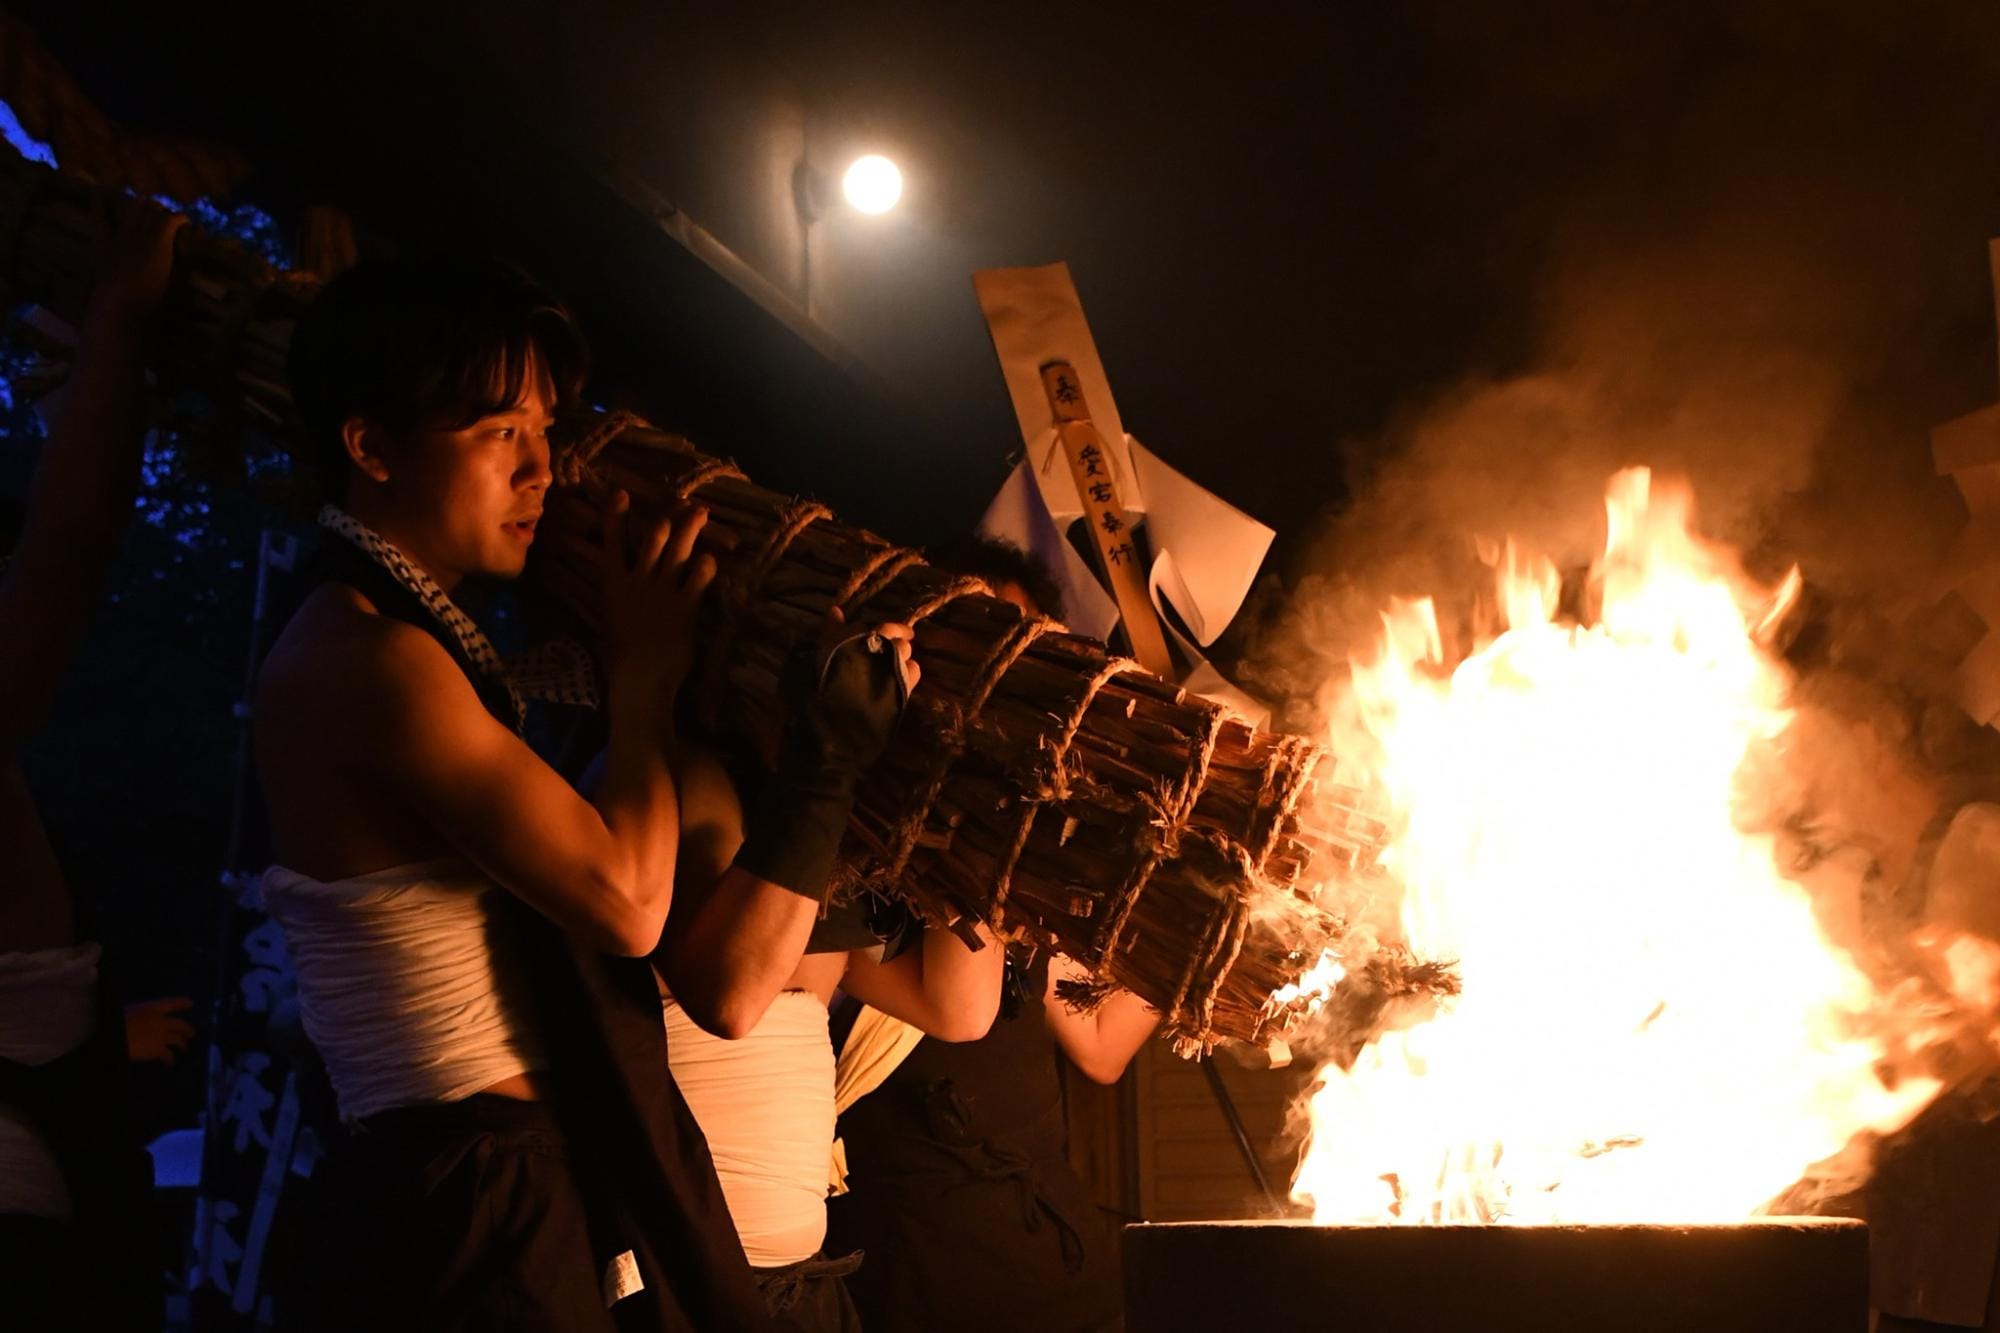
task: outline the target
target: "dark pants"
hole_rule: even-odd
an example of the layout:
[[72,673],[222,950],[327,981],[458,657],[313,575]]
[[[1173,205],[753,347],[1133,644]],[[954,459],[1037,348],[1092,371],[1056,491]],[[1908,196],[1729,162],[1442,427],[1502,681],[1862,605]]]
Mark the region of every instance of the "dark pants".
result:
[[10,1327],[56,1330],[86,1330],[95,1322],[83,1297],[87,1271],[83,1246],[69,1223],[44,1218],[0,1214],[0,1306]]
[[860,1333],[861,1323],[843,1279],[858,1269],[862,1256],[857,1252],[837,1260],[818,1255],[780,1268],[752,1269],[753,1275],[766,1300],[775,1328],[781,1333]]
[[303,1250],[299,1279],[283,1314],[287,1326],[307,1330],[521,1330],[612,1330],[616,1325],[604,1299],[604,1259],[594,1244],[560,1136],[545,1106],[483,1093],[456,1103],[397,1109],[369,1118],[322,1169],[330,1197],[319,1206],[317,1232]]

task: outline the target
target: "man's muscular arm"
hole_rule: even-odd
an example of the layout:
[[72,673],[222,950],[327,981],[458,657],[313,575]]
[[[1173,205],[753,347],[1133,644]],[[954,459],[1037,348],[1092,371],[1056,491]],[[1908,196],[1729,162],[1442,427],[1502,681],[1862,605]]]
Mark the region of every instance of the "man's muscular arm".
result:
[[675,791],[660,746],[630,745],[628,762],[613,762],[595,804],[584,800],[515,733],[492,717],[455,661],[428,634],[399,622],[378,619],[355,634],[361,640],[322,654],[330,727],[336,760],[359,783],[379,783],[484,873],[577,937],[606,952],[641,956],[654,946],[670,899],[678,825]]
[[700,1027],[726,1040],[747,1036],[797,967],[819,913],[818,901],[767,881],[732,863],[743,840],[744,816],[738,793],[723,767],[707,752],[689,748],[675,768],[684,803],[675,895],[678,909],[671,914],[655,963],[678,1003]]
[[877,960],[874,949],[852,952],[841,988],[877,1010],[915,1026],[934,1038],[950,1042],[974,1041],[986,1035],[997,1013],[1004,975],[1005,950],[983,926],[974,928],[985,946],[974,951],[949,930],[936,927],[925,929],[920,946],[885,963]]
[[[671,993],[698,1025],[724,1039],[739,1039],[753,1028],[797,968],[819,911],[860,772],[884,749],[905,697],[920,675],[909,655],[912,632],[902,625],[882,625],[872,632],[886,643],[886,654],[869,653],[853,640],[831,652],[822,671],[787,671],[792,713],[779,765],[754,808],[747,813],[733,784],[712,756],[688,754],[680,772],[694,805],[684,841],[679,910],[671,916],[656,963]],[[829,624],[829,639],[839,638],[838,616]]]
[[145,431],[142,360],[147,323],[167,290],[181,218],[144,203],[132,203],[115,233],[103,237],[104,256],[67,386],[32,484],[25,525],[0,589],[0,753],[10,755],[42,724],[77,641],[82,637],[133,504]]
[[1088,972],[1070,959],[1059,956],[1051,960],[1043,1014],[1059,1047],[1075,1066],[1093,1081],[1107,1085],[1118,1081],[1133,1057],[1158,1028],[1161,1015],[1136,995],[1123,989],[1115,989],[1090,1013],[1074,1012],[1057,997],[1056,986],[1061,979],[1086,980]]
[[383,787],[480,870],[574,935],[607,952],[640,957],[655,948],[671,900],[680,827],[677,796],[668,760],[673,697],[687,668],[695,609],[714,572],[713,560],[692,553],[706,514],[689,509],[628,540],[622,496],[606,517],[606,550],[619,553],[606,577],[612,735],[605,776],[592,802],[582,798],[510,729],[493,718],[456,662],[429,633],[385,617],[354,615],[283,668],[275,688],[283,698],[260,700],[260,708],[317,710],[319,742],[354,784]]
[[63,673],[83,635],[132,508],[144,438],[143,356],[147,324],[167,291],[181,217],[135,201],[115,229],[100,215],[100,268],[66,390],[30,488],[24,527],[0,580],[0,862],[9,881],[0,892],[0,951],[57,947],[76,941],[72,901],[15,757],[20,747],[46,720]]

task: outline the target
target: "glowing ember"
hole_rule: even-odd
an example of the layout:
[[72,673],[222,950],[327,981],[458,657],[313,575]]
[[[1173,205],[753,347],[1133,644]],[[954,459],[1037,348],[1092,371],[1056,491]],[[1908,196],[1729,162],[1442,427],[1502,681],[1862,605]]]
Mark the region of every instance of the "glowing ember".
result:
[[[1592,574],[1590,624],[1558,623],[1559,575],[1508,550],[1497,562],[1504,629],[1447,674],[1429,601],[1393,606],[1378,660],[1355,667],[1336,742],[1373,747],[1376,774],[1399,821],[1384,866],[1404,886],[1403,925],[1418,956],[1459,960],[1464,993],[1429,1021],[1383,1035],[1346,1071],[1329,1065],[1311,1098],[1312,1138],[1294,1187],[1320,1222],[1528,1222],[1727,1221],[1746,1218],[1861,1131],[1900,1127],[1937,1092],[1931,1081],[1884,1087],[1869,1016],[1881,1001],[1867,979],[1818,930],[1805,891],[1779,873],[1771,837],[1739,828],[1740,772],[1749,753],[1783,733],[1790,676],[1757,639],[1797,591],[1796,577],[1777,593],[1751,584],[1730,556],[1689,532],[1687,496],[1654,489],[1644,469],[1612,479],[1606,552]],[[1989,978],[1990,960],[1966,955],[1959,968]]]
[[1272,1011],[1281,1010],[1301,1000],[1306,1002],[1308,1014],[1313,1012],[1331,996],[1335,989],[1346,977],[1345,969],[1333,953],[1327,951],[1296,982],[1287,985],[1274,992],[1267,1004]]

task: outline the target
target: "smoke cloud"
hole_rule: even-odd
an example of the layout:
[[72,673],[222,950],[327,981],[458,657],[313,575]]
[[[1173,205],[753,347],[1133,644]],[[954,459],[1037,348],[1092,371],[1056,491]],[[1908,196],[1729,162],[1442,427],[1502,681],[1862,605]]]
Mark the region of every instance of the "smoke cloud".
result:
[[[1603,549],[1605,479],[1638,464],[1690,481],[1702,533],[1741,550],[1749,571],[1772,583],[1796,562],[1811,589],[1795,648],[1797,725],[1746,773],[1745,825],[1775,833],[1778,853],[1812,892],[1823,930],[1905,1005],[1892,1043],[1911,1064],[1965,1087],[2000,1064],[2000,927],[1990,909],[1929,892],[1926,869],[1956,807],[2000,788],[1994,741],[1953,709],[1937,675],[1909,651],[1913,623],[1944,587],[1940,563],[1965,514],[1951,483],[1932,475],[1928,428],[1994,400],[1994,308],[1986,245],[2000,221],[2000,12],[1971,3],[1898,10],[1775,3],[1682,6],[1643,16],[1626,7],[1429,7],[1442,102],[1424,175],[1444,200],[1488,192],[1492,209],[1467,213],[1464,240],[1520,282],[1486,359],[1443,388],[1415,394],[1380,435],[1344,444],[1350,496],[1253,621],[1240,671],[1292,727],[1318,732],[1350,658],[1370,656],[1392,597],[1434,596],[1448,662],[1470,651],[1492,589],[1491,553],[1503,538],[1579,572]],[[1835,1193],[1866,1177],[1867,1152],[1828,1169],[1815,1194]],[[2000,822],[1971,830],[2000,850]],[[1351,1025],[1326,1036],[1351,1054]],[[1946,858],[1980,854],[1962,838]]]
[[1306,717],[1316,684],[1374,635],[1387,596],[1432,593],[1448,608],[1485,583],[1473,542],[1511,536],[1568,567],[1586,564],[1603,539],[1602,484],[1614,469],[1640,463],[1693,482],[1702,529],[1743,549],[1760,573],[1798,562],[1817,593],[1898,622],[1928,596],[1940,553],[1963,519],[1953,488],[1930,474],[1927,428],[1994,398],[1992,292],[1985,266],[1987,236],[2000,228],[1999,15],[1972,3],[1863,14],[1855,7],[1769,4],[1664,7],[1660,13],[1541,4],[1431,8],[1441,102],[1430,160],[1417,168],[1444,200],[1468,209],[1465,245],[1490,249],[1489,266],[1522,275],[1489,363],[1407,405],[1381,437],[1347,443],[1351,502],[1326,524],[1245,656],[1245,674]]

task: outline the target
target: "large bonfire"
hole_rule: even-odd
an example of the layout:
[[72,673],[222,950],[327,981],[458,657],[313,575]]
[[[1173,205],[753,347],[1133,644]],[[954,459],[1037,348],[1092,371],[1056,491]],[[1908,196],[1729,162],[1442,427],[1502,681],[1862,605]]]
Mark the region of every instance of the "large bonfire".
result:
[[1886,1073],[1890,1000],[1821,930],[1806,890],[1785,875],[1773,833],[1748,826],[1745,775],[1787,735],[1792,677],[1766,640],[1799,588],[1796,573],[1775,588],[1756,584],[1729,553],[1690,531],[1688,498],[1634,468],[1610,483],[1608,540],[1576,604],[1552,565],[1509,548],[1494,552],[1498,623],[1462,662],[1447,663],[1430,601],[1393,604],[1375,657],[1356,664],[1329,716],[1346,753],[1364,753],[1396,816],[1384,867],[1402,889],[1402,926],[1417,955],[1459,960],[1463,994],[1322,1072],[1311,1097],[1312,1136],[1294,1188],[1322,1223],[1579,1223],[1736,1221],[1750,1216],[1856,1137],[1901,1127],[1938,1092],[1936,1080]]

